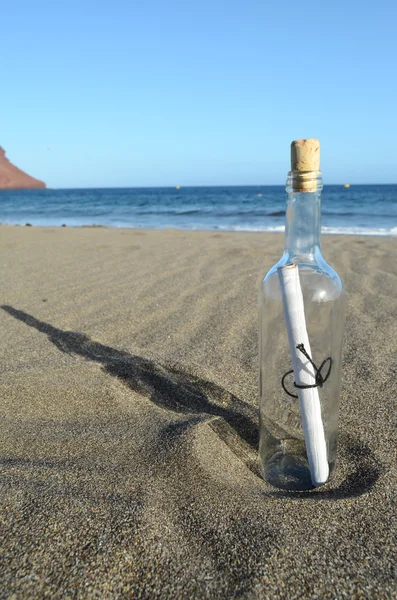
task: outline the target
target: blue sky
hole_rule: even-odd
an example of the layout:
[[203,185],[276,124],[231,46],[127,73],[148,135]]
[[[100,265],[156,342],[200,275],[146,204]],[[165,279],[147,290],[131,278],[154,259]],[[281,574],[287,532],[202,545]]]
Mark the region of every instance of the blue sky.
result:
[[54,187],[193,185],[283,184],[289,167],[289,143],[299,137],[319,137],[322,145],[322,168],[326,183],[397,183],[397,156],[395,140],[397,136],[397,4],[394,0],[371,2],[351,0],[327,2],[202,0],[198,1],[70,0],[14,0],[3,3],[0,24],[1,77],[0,143],[15,164]]

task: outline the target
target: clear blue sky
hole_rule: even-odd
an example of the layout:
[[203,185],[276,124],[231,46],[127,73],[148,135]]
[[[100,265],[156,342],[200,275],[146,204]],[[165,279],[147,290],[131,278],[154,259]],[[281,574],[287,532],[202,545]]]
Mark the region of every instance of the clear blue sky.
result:
[[10,160],[51,187],[69,187],[248,184],[283,184],[288,169],[290,140],[302,137],[319,137],[322,144],[322,168],[326,183],[397,183],[397,1],[352,0],[325,2],[202,0],[114,0],[110,2],[99,0],[10,0],[2,4],[0,24],[1,76],[0,142]]

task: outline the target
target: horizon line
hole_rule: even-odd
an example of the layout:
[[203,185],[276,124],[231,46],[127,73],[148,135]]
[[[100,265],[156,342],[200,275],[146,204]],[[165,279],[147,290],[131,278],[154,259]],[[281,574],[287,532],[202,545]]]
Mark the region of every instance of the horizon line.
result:
[[[42,190],[64,190],[79,189],[83,190],[96,189],[166,189],[175,189],[179,192],[181,189],[198,188],[228,188],[271,187],[285,187],[285,184],[221,184],[211,185],[207,184],[193,185],[189,184],[190,185],[140,185],[136,186],[132,185],[116,186],[92,186],[60,187],[50,187],[42,188]],[[349,183],[349,187],[358,186],[396,186],[397,183],[387,183]],[[323,187],[337,186],[344,187],[347,183],[324,183]],[[0,191],[30,191],[21,189],[20,190],[0,189]]]

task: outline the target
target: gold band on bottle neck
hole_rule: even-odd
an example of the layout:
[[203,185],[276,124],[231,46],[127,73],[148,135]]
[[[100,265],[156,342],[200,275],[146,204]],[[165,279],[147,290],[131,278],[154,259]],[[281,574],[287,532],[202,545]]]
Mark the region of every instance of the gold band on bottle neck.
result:
[[323,188],[322,177],[321,171],[299,171],[290,171],[288,174],[287,187],[287,191],[298,192],[314,192]]

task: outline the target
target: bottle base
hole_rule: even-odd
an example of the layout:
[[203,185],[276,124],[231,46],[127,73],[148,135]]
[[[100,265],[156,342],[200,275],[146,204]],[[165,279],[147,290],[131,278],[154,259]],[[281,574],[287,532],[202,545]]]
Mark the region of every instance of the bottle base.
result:
[[266,482],[277,488],[293,491],[308,491],[316,488],[312,484],[309,465],[306,457],[300,454],[284,453],[280,451],[275,454],[261,469],[262,475]]

